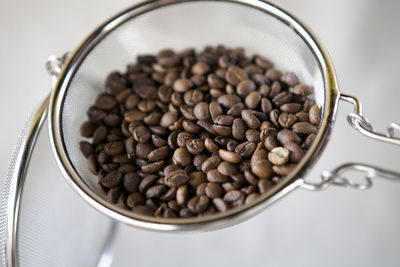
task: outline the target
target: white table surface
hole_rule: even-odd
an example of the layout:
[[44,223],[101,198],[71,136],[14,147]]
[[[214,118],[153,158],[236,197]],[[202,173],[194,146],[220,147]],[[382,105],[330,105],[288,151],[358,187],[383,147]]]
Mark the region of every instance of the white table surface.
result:
[[[113,266],[213,266],[329,266],[400,266],[400,184],[377,179],[373,188],[365,192],[359,192],[346,188],[332,188],[320,193],[297,190],[249,221],[233,227],[215,232],[191,235],[177,235],[153,233],[122,226],[115,249],[116,258]],[[49,55],[59,55],[74,48],[91,30],[110,16],[134,2],[125,0],[111,1],[100,0],[76,1],[25,1],[2,1],[0,12],[0,112],[1,116],[0,163],[0,184],[2,184],[16,139],[28,114],[50,91],[51,80],[44,68],[44,62]],[[365,113],[377,129],[383,131],[391,121],[400,122],[400,73],[399,68],[400,52],[399,48],[400,38],[400,2],[393,0],[321,1],[313,0],[295,1],[283,0],[275,2],[285,7],[310,26],[327,48],[334,62],[342,91],[359,97],[365,107]],[[362,162],[399,171],[400,148],[370,140],[351,129],[345,122],[345,117],[352,107],[341,103],[334,132],[325,152],[309,176],[316,177],[324,170],[333,168],[339,164],[350,161]]]

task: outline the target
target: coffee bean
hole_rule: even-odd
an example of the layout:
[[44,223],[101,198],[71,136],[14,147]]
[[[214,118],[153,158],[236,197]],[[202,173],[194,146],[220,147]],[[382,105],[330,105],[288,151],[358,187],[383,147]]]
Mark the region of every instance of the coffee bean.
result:
[[221,198],[214,198],[213,201],[214,206],[216,207],[218,211],[222,212],[226,212],[229,208],[228,204]]
[[206,195],[206,190],[205,192],[207,185],[207,183],[201,183],[196,189],[196,195],[200,196],[205,195]]
[[167,189],[167,187],[163,185],[155,185],[147,189],[145,194],[146,196],[146,198],[157,198],[161,196]]
[[258,177],[261,179],[266,179],[272,177],[273,174],[272,167],[269,161],[267,160],[268,154],[267,150],[264,149],[259,146],[253,154],[251,158],[250,164],[252,172]]
[[263,111],[266,115],[267,114],[272,110],[272,105],[269,99],[267,98],[262,98],[261,101],[261,107],[262,113]]
[[277,148],[273,148],[268,154],[268,159],[272,164],[277,165],[282,165],[288,162],[289,158],[289,151],[287,148],[281,147],[275,147]]
[[160,124],[163,127],[168,127],[178,120],[178,113],[172,112],[167,112],[161,117]]
[[317,106],[316,104],[312,106],[309,111],[309,119],[310,123],[315,124],[313,125],[318,125],[320,122],[320,118],[318,104]]
[[185,206],[188,200],[189,192],[188,186],[187,185],[183,185],[179,187],[178,188],[176,192],[176,201],[179,206]]
[[214,74],[209,74],[207,77],[207,81],[208,85],[212,88],[223,89],[225,87],[225,83],[223,79]]
[[101,126],[97,127],[93,134],[92,144],[97,145],[101,143],[106,139],[107,133],[107,128],[105,126],[99,125]]
[[142,205],[145,203],[145,199],[143,197],[140,193],[132,193],[126,198],[127,206],[133,208],[137,206]]
[[207,181],[206,175],[205,173],[200,171],[195,171],[197,172],[194,172],[189,175],[189,179],[188,183],[194,191],[201,183],[206,183]]
[[258,130],[252,129],[248,129],[245,134],[247,140],[252,142],[257,143],[261,141],[260,136],[260,132]]
[[254,202],[259,198],[259,194],[254,192],[250,194],[246,197],[245,202],[246,205],[250,204]]
[[132,164],[125,164],[121,166],[118,169],[118,171],[124,174],[125,174],[136,171],[136,166]]
[[228,108],[227,115],[229,115],[235,117],[240,117],[241,113],[242,110],[245,109],[245,105],[241,102],[238,102],[229,109]]
[[237,94],[241,97],[245,97],[250,93],[256,90],[256,84],[251,80],[244,80],[240,82],[239,83],[236,88],[236,90]]
[[292,87],[299,83],[299,80],[296,74],[292,72],[289,72],[285,73],[282,77],[282,81],[286,83],[287,85]]
[[204,145],[208,152],[209,151],[211,153],[217,153],[219,149],[219,148],[211,138],[206,138],[204,142]]
[[266,149],[270,151],[275,148],[279,146],[277,139],[273,136],[269,136],[265,138],[264,142],[263,142]]
[[302,108],[302,105],[301,105],[297,103],[286,103],[288,104],[284,104],[280,106],[280,109],[282,112],[295,113],[299,112]]
[[92,155],[94,151],[93,146],[89,143],[85,141],[81,141],[79,144],[80,146],[80,150],[83,155],[87,158],[91,155]]
[[238,118],[237,118],[233,120],[232,127],[232,135],[235,139],[240,140],[244,140],[245,137],[246,127],[242,119]]
[[203,97],[203,93],[199,90],[190,90],[185,92],[183,97],[185,104],[186,104],[191,107],[193,107],[198,103],[202,101],[204,96]]
[[245,99],[245,103],[248,109],[253,109],[257,108],[257,107],[260,102],[261,98],[261,94],[259,92],[255,91],[248,94]]
[[193,139],[194,137],[191,133],[185,132],[180,132],[177,136],[176,142],[179,147],[184,147],[186,146],[186,142],[189,140]]
[[139,99],[138,95],[134,94],[132,94],[128,96],[125,101],[125,106],[127,110],[132,110],[136,107],[139,102],[140,99]]
[[258,183],[258,187],[260,194],[263,194],[267,192],[273,185],[269,179],[260,179]]
[[239,163],[241,160],[241,156],[239,154],[225,150],[221,149],[219,151],[219,155],[224,161],[232,163]]
[[219,184],[215,183],[208,183],[206,186],[205,191],[206,195],[210,198],[218,198],[222,197],[224,193],[222,188]]
[[209,182],[218,183],[224,183],[229,181],[229,177],[222,174],[216,169],[213,169],[207,172],[207,179]]
[[193,134],[200,134],[198,133],[202,132],[202,128],[195,123],[191,121],[187,120],[183,120],[182,125],[182,126],[184,129],[186,131]]
[[128,157],[129,156],[125,154],[122,154],[118,155],[112,156],[112,160],[115,164],[116,163],[124,164],[133,162],[133,160]]
[[264,69],[269,69],[273,67],[273,64],[267,59],[261,56],[257,55],[256,57],[255,55],[254,61],[256,65]]
[[124,119],[128,122],[138,121],[142,120],[146,117],[146,113],[143,112],[139,110],[135,109],[129,111],[127,111],[124,116]]
[[152,144],[148,143],[138,143],[135,148],[135,151],[136,157],[143,159],[148,159],[148,156],[155,148]]
[[295,114],[299,122],[309,122],[309,113],[302,111],[300,112],[298,112]]
[[204,211],[208,208],[210,201],[208,197],[203,195],[204,196],[195,196],[188,201],[187,206],[191,212],[195,213],[196,214],[200,213]]
[[157,161],[155,162],[149,163],[141,167],[142,170],[146,173],[156,173],[162,169],[165,165],[165,162],[163,161]]
[[101,167],[104,171],[109,172],[111,172],[117,170],[119,166],[119,164],[113,163],[104,163],[106,164],[102,164]]
[[240,144],[237,141],[232,139],[232,140],[229,141],[226,145],[226,150],[230,152],[233,152],[238,144]]
[[238,171],[236,167],[232,163],[225,161],[224,161],[219,164],[217,169],[220,174],[227,176],[232,176],[232,175],[237,173]]
[[238,145],[235,149],[235,152],[241,156],[241,157],[246,158],[251,157],[253,154],[256,148],[256,146],[254,142],[248,141],[243,143],[242,143]]
[[279,70],[272,68],[271,68],[266,71],[266,77],[271,80],[274,81],[279,81],[281,78],[282,74]]
[[199,102],[201,103],[197,103],[194,108],[194,116],[199,120],[210,120],[209,104],[208,104],[205,102]]
[[170,151],[168,146],[163,146],[159,148],[154,150],[148,155],[148,159],[152,161],[159,161],[164,159],[169,156],[169,151]]
[[296,165],[294,164],[287,164],[285,165],[279,165],[281,166],[275,165],[273,167],[273,171],[277,174],[282,176],[286,176],[287,175],[294,169]]
[[156,175],[151,174],[146,176],[142,179],[142,180],[139,185],[139,192],[142,193],[143,193],[154,184],[155,184],[158,179],[158,176]]
[[258,192],[258,189],[256,185],[251,185],[241,188],[241,191],[247,195],[251,195],[250,194]]
[[302,134],[308,134],[315,133],[317,132],[317,128],[312,124],[307,122],[296,122],[292,127],[292,128],[295,133]]
[[220,157],[215,155],[210,157],[204,161],[201,167],[201,169],[204,173],[208,173],[211,170],[217,168],[217,167],[222,160]]
[[313,143],[315,139],[316,135],[315,134],[311,134],[309,135],[308,135],[306,139],[304,141],[301,146],[304,149],[309,149]]
[[213,127],[214,131],[218,134],[222,136],[231,136],[232,134],[232,127],[222,125],[214,124]]
[[235,66],[230,66],[232,67],[229,67],[226,73],[225,78],[227,82],[235,86],[239,84],[241,81],[246,80],[248,79],[248,75],[244,70],[240,68]]
[[95,175],[99,174],[98,173],[98,163],[95,156],[93,154],[88,157],[88,168],[89,172],[90,172]]
[[290,150],[290,161],[294,163],[298,163],[303,157],[304,156],[304,152],[300,147],[299,145],[293,142],[287,142],[284,146],[289,152]]
[[81,136],[89,138],[92,137],[96,129],[96,124],[90,121],[87,121],[83,123],[80,128],[80,132]]
[[112,156],[121,154],[124,150],[124,144],[121,142],[115,141],[117,142],[112,142],[108,143],[104,146],[104,150],[107,154],[108,155]]
[[178,164],[184,167],[185,166],[189,165],[191,161],[191,155],[185,147],[180,147],[176,149],[173,155],[173,160],[175,164]]
[[216,102],[211,102],[209,105],[209,109],[210,115],[212,120],[214,121],[218,116],[223,114],[223,110],[221,106]]
[[132,172],[124,175],[123,180],[123,185],[126,190],[131,193],[137,192],[139,188],[139,185],[141,181],[141,178],[136,174]]
[[282,92],[273,97],[272,101],[275,106],[279,107],[290,102],[292,100],[292,96],[289,92],[285,91]]
[[228,126],[232,125],[234,118],[232,116],[224,115],[219,115],[219,116],[215,118],[214,123],[216,124]]
[[231,94],[224,94],[226,95],[219,96],[217,100],[217,102],[226,108],[229,109],[234,105],[240,102],[241,102],[241,98],[239,96]]
[[312,93],[312,91],[310,87],[304,84],[298,84],[294,86],[292,90],[293,94],[300,95],[300,96],[304,96],[308,95]]
[[259,128],[261,124],[260,122],[255,115],[254,115],[248,110],[243,110],[241,113],[241,117],[248,127],[253,129],[257,129]]
[[117,171],[113,171],[109,173],[101,180],[101,182],[104,187],[111,188],[117,186],[120,182],[122,178],[123,174]]
[[241,188],[242,187],[239,183],[233,182],[229,182],[222,184],[222,188],[223,188],[225,192],[229,192],[233,190],[237,190]]
[[195,138],[186,141],[186,147],[188,152],[192,154],[197,155],[202,153],[205,147],[204,143],[202,140]]
[[284,130],[279,131],[277,135],[277,140],[283,145],[284,145],[288,142],[294,142],[298,144],[300,144],[301,140],[301,138],[295,133],[294,132],[287,129],[282,129]]
[[284,112],[280,114],[278,120],[279,125],[283,128],[289,128],[289,129],[297,122],[297,118],[295,115],[291,113]]
[[164,146],[167,146],[168,144],[166,140],[157,135],[153,134],[152,135],[151,139],[153,144],[158,148],[160,148]]
[[193,74],[202,75],[203,75],[209,72],[210,70],[210,68],[208,64],[200,61],[200,62],[195,63],[192,67],[191,70]]
[[237,201],[242,198],[244,199],[245,198],[245,194],[242,192],[238,190],[233,190],[228,192],[224,195],[223,200],[229,203],[233,203],[233,202]]

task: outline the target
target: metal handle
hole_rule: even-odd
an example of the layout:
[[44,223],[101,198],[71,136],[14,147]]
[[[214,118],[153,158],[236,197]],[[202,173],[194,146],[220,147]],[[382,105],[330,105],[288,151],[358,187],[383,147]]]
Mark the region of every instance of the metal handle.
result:
[[[304,189],[315,191],[323,190],[333,184],[334,185],[351,187],[360,190],[364,190],[369,189],[372,185],[372,178],[380,177],[392,180],[400,181],[400,173],[365,164],[357,163],[347,163],[337,167],[332,171],[326,171],[321,174],[322,181],[318,183],[311,183],[303,181],[303,182],[300,186]],[[372,126],[368,119],[363,116],[362,104],[356,97],[348,95],[341,94],[340,98],[345,101],[353,104],[355,112],[348,114],[347,119],[348,123],[354,128],[366,136],[375,140],[386,142],[391,144],[400,145],[400,138],[395,137],[395,130],[400,131],[400,124],[394,123],[390,123],[388,127],[388,134],[378,133]],[[343,174],[349,171],[356,171],[365,173],[364,182],[356,182],[344,176]]]

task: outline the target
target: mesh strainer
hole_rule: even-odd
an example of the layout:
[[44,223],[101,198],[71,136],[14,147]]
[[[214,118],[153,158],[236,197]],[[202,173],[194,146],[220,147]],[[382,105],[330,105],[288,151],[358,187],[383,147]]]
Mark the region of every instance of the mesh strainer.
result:
[[[357,114],[348,118],[354,127],[369,130],[373,129],[362,116],[361,107],[357,99],[339,93],[332,64],[320,44],[304,25],[286,12],[267,2],[246,0],[234,1],[182,1],[168,0],[142,3],[119,14],[101,26],[73,53],[59,76],[50,101],[50,132],[53,150],[60,167],[67,180],[82,197],[97,209],[117,220],[131,225],[154,230],[206,230],[218,228],[244,220],[298,186],[315,189],[333,182],[350,184],[360,188],[368,187],[369,177],[366,184],[354,184],[347,180],[336,177],[343,169],[324,175],[325,179],[321,185],[305,184],[303,177],[321,153],[327,141],[334,122],[337,105],[340,98],[354,103]],[[156,218],[138,215],[108,203],[96,189],[97,178],[87,171],[86,161],[79,151],[79,126],[84,122],[86,109],[103,89],[104,77],[113,70],[123,68],[139,54],[155,53],[165,47],[169,47],[179,50],[190,47],[199,49],[209,44],[221,44],[232,47],[245,47],[249,54],[261,54],[275,62],[279,69],[297,72],[304,83],[312,85],[316,102],[322,109],[322,119],[319,132],[313,145],[299,164],[284,180],[252,204],[214,215],[198,218],[176,219]],[[371,167],[351,164],[343,168],[355,168],[371,171]],[[390,141],[399,143],[399,139],[385,138]]]
[[[400,144],[400,140],[394,136],[394,131],[400,128],[398,124],[390,124],[388,135],[376,133],[369,122],[363,117],[361,105],[357,99],[339,92],[334,70],[331,62],[321,45],[304,25],[287,12],[267,2],[248,0],[210,1],[191,1],[163,0],[145,2],[124,11],[97,28],[69,57],[58,76],[49,104],[49,128],[51,145],[58,165],[67,181],[80,196],[98,210],[116,220],[130,225],[152,230],[183,231],[206,230],[216,229],[242,221],[256,214],[273,202],[297,187],[314,190],[323,189],[332,184],[353,186],[359,189],[365,189],[371,186],[371,178],[377,176],[395,179],[400,178],[399,174],[362,164],[346,164],[322,175],[322,181],[317,184],[307,183],[303,178],[317,160],[325,147],[332,129],[339,100],[350,102],[355,105],[355,113],[349,115],[348,120],[352,126],[370,137],[395,144]],[[251,204],[207,217],[180,219],[155,218],[134,214],[109,203],[96,189],[97,178],[88,172],[85,159],[79,151],[79,128],[85,119],[83,115],[96,97],[103,89],[103,81],[107,74],[113,70],[125,68],[126,64],[133,61],[140,54],[155,53],[164,48],[169,47],[178,50],[190,47],[200,49],[209,44],[222,44],[228,47],[244,47],[249,54],[260,54],[272,60],[278,68],[284,71],[295,71],[304,83],[312,85],[316,102],[323,112],[320,128],[314,143],[297,167],[280,183]],[[356,183],[343,177],[342,172],[355,169],[366,173],[365,183]]]

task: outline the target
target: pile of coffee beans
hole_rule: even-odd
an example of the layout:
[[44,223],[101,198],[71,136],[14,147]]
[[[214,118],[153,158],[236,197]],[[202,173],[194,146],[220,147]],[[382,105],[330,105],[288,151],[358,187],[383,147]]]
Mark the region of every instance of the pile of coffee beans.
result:
[[89,171],[98,177],[98,190],[105,195],[108,201],[133,212],[158,217],[181,217],[204,216],[250,203],[267,191],[289,173],[302,158],[313,142],[320,123],[320,110],[311,97],[312,89],[299,81],[295,73],[290,72],[284,73],[274,68],[273,63],[259,55],[247,57],[243,48],[229,49],[223,46],[208,47],[197,54],[193,48],[177,53],[167,48],[156,55],[139,55],[135,64],[128,65],[125,73],[114,72],[108,75],[105,84],[106,91],[99,95],[87,112],[88,119],[80,128],[80,135],[88,139],[79,143],[82,154],[87,158]]

